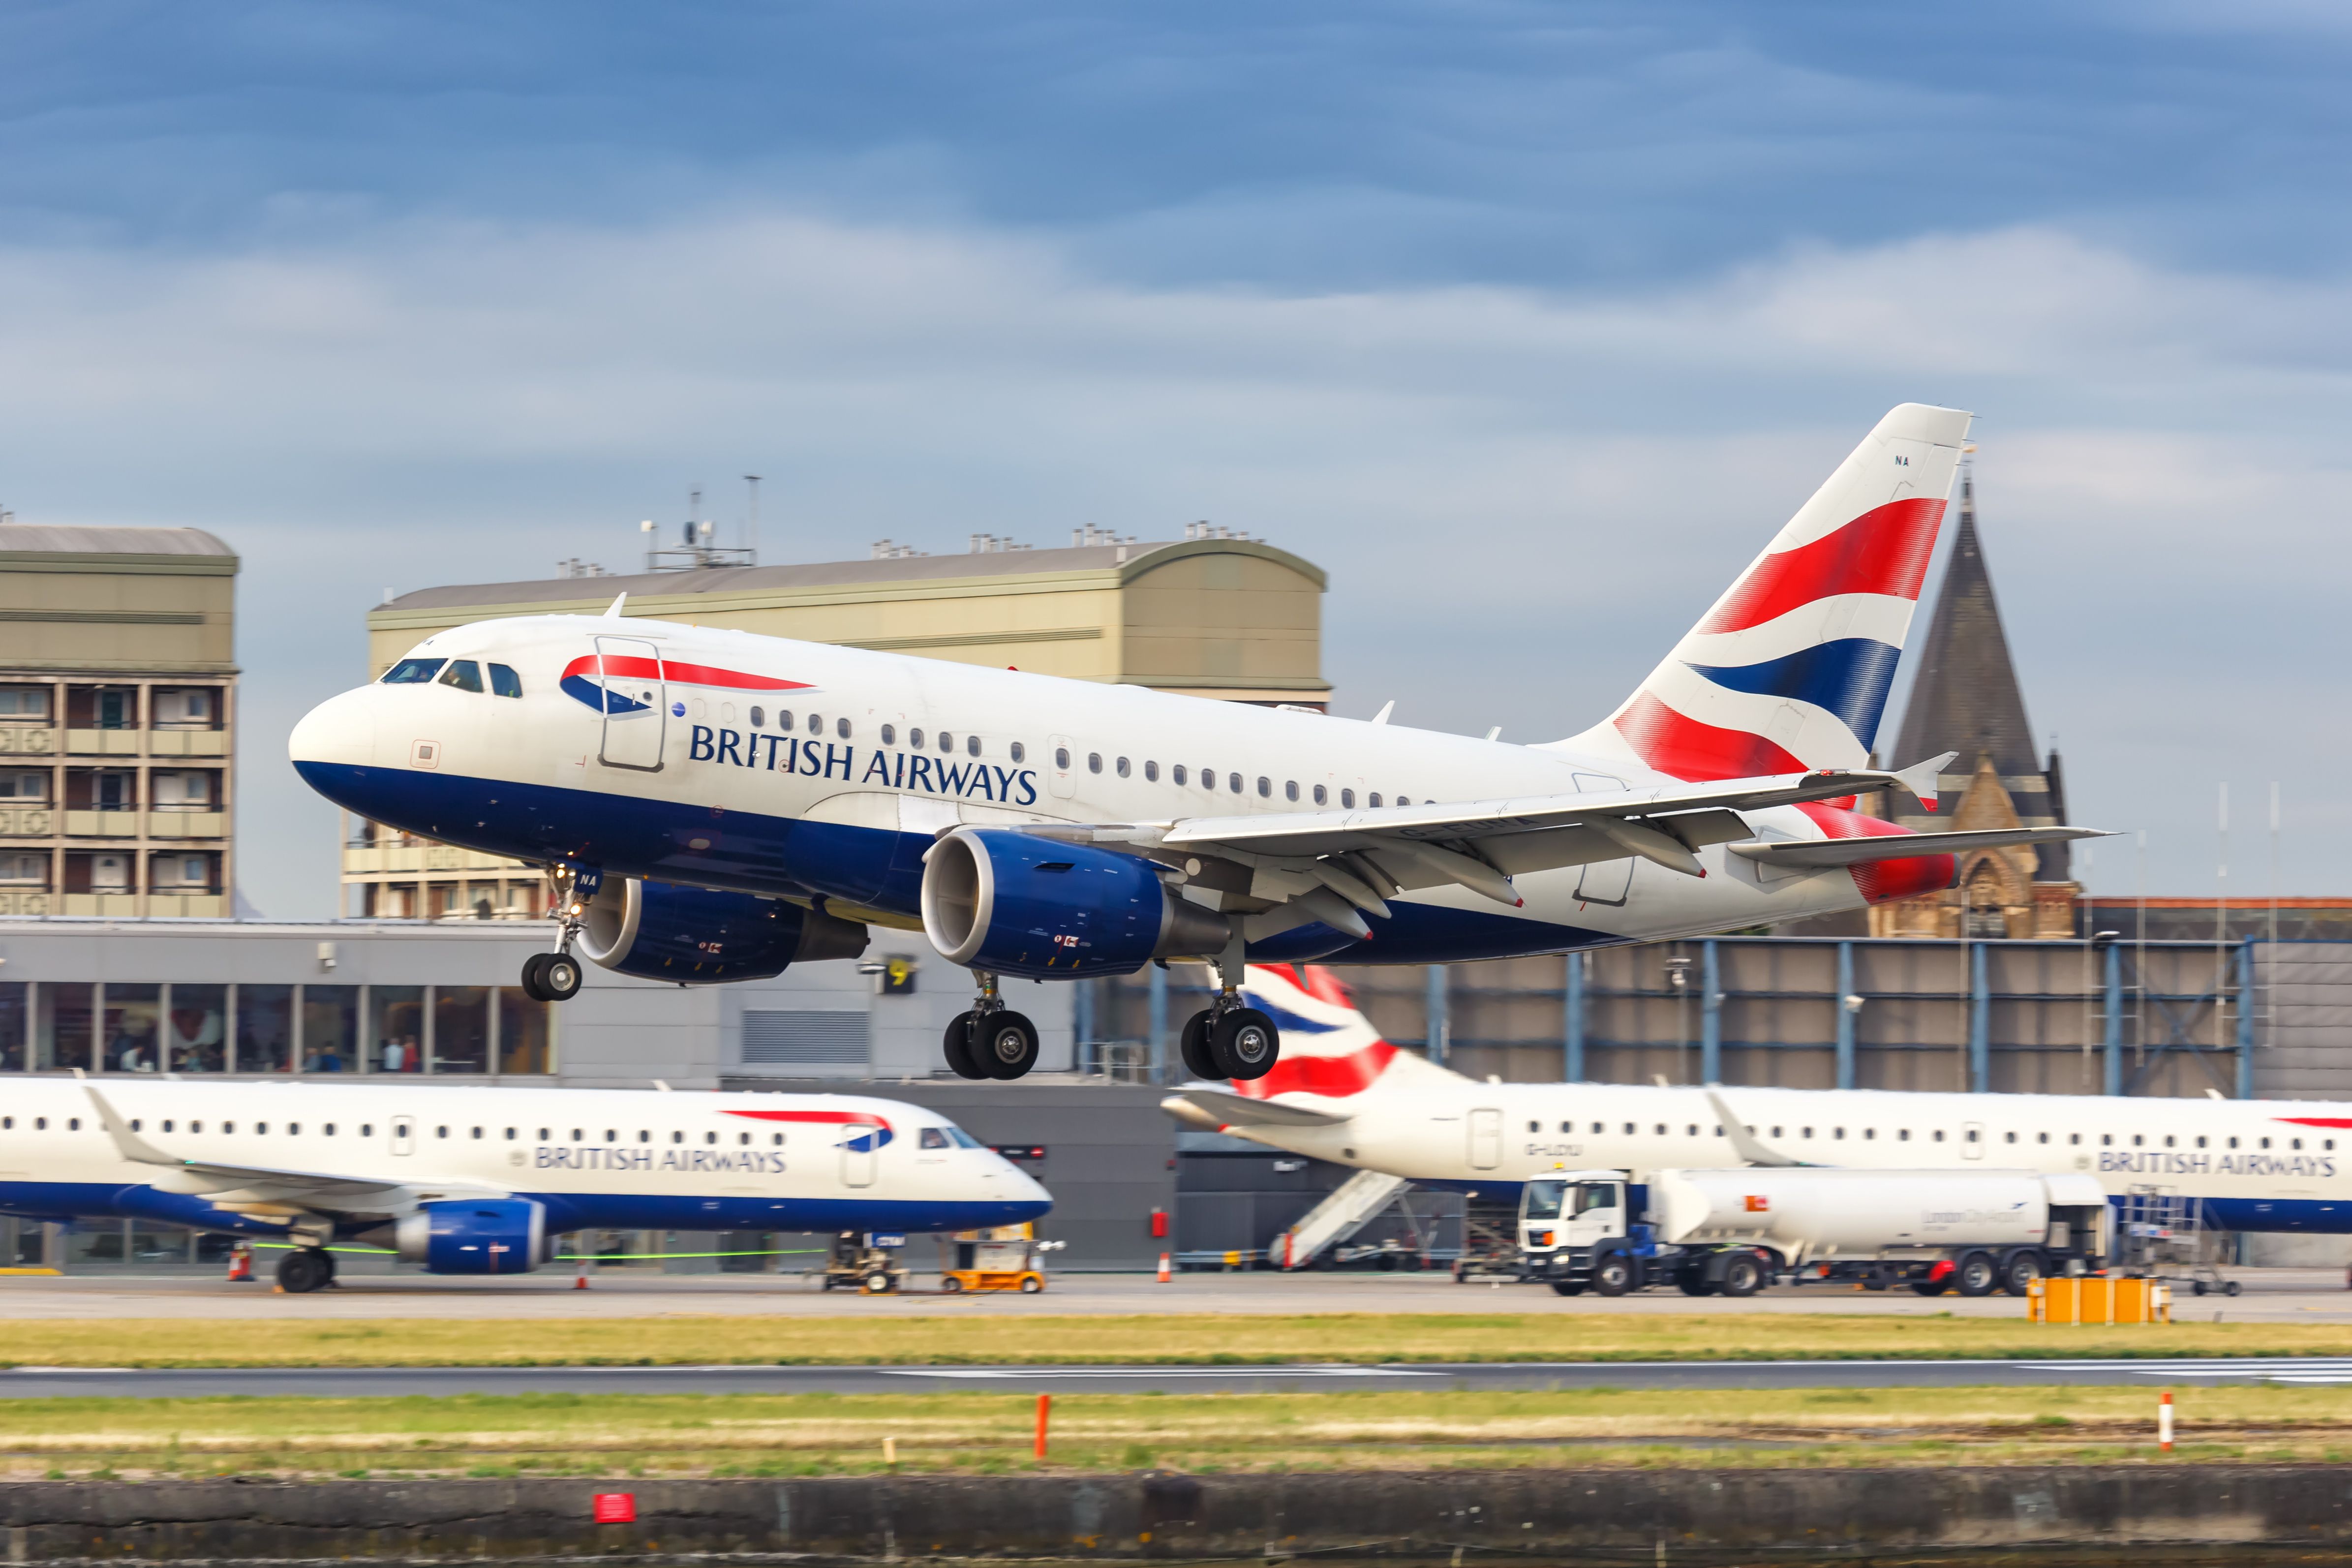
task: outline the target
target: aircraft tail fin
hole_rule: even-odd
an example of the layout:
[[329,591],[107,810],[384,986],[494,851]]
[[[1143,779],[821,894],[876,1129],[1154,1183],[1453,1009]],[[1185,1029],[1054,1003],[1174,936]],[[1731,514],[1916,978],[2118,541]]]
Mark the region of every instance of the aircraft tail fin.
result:
[[1691,781],[1776,774],[1865,765],[1940,527],[1971,415],[1928,405],[1906,404],[1891,410],[1609,720],[1561,745],[1629,759],[1657,773]]
[[1262,1079],[1233,1082],[1232,1091],[1250,1099],[1266,1100],[1296,1095],[1342,1107],[1373,1094],[1394,1092],[1402,1085],[1431,1074],[1458,1076],[1385,1040],[1356,1005],[1333,970],[1306,965],[1249,965],[1242,987],[1248,1004],[1268,1014],[1281,1032],[1281,1058]]

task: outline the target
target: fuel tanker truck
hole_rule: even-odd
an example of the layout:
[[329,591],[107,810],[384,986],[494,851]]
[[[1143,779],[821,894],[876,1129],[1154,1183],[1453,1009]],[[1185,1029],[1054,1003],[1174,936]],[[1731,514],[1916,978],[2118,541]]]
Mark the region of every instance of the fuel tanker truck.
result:
[[2106,1266],[2111,1213],[2104,1188],[2090,1175],[2026,1172],[1760,1167],[1653,1171],[1639,1184],[1625,1171],[1562,1171],[1523,1185],[1519,1219],[1523,1272],[1566,1296],[1591,1290],[1605,1297],[1669,1282],[1690,1295],[1749,1296],[1778,1277],[1853,1280],[1877,1289],[1904,1285],[1923,1295],[2024,1294],[2045,1273],[2081,1274]]

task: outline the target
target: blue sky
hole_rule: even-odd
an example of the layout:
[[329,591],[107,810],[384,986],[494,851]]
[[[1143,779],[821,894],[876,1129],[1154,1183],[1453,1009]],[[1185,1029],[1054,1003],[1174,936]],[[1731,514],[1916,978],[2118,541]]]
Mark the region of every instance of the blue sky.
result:
[[[362,672],[361,616],[387,586],[545,574],[560,556],[627,561],[640,516],[676,518],[698,479],[731,517],[742,472],[762,472],[771,558],[839,559],[883,534],[946,551],[980,529],[1049,543],[1086,522],[1163,538],[1199,516],[1260,532],[1332,568],[1326,657],[1343,710],[1539,739],[1580,730],[1621,696],[1886,405],[1917,398],[1977,409],[1985,535],[2038,727],[2062,739],[2079,819],[2148,834],[2152,887],[2211,889],[2215,784],[2285,791],[2288,891],[2352,891],[2352,805],[2336,665],[2352,293],[2346,271],[2348,21],[2320,5],[1982,5],[1952,19],[1850,5],[186,5],[76,3],[0,12],[12,86],[0,127],[0,497],[26,521],[184,522],[215,529],[245,552],[245,885],[267,913],[320,916],[332,908],[333,822],[275,759],[299,709]],[[2242,807],[2235,890],[2262,890]],[[2093,881],[2128,891],[2137,868],[2111,848]]]

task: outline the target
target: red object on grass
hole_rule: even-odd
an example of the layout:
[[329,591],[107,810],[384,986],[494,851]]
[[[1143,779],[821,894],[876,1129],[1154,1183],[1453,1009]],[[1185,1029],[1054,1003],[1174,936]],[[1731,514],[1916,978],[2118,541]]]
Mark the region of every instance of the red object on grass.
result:
[[624,1523],[636,1521],[636,1512],[634,1494],[625,1493],[594,1494],[593,1521],[598,1523]]
[[1046,1458],[1048,1450],[1048,1430],[1052,1395],[1041,1393],[1037,1397],[1034,1445],[1034,1457],[1040,1459]]

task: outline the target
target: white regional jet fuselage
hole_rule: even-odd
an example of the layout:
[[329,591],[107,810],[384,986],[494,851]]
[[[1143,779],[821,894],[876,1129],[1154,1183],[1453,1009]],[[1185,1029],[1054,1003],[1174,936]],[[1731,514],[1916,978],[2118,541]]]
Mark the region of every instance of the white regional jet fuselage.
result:
[[1196,1087],[1170,1097],[1167,1107],[1184,1120],[1286,1151],[1445,1187],[1510,1196],[1523,1182],[1559,1170],[1625,1169],[1639,1182],[1654,1170],[1744,1166],[1759,1152],[1777,1163],[1871,1170],[1975,1169],[2092,1173],[2114,1199],[2138,1192],[2203,1200],[2206,1224],[2227,1230],[2352,1232],[2352,1104],[2316,1102],[1472,1081],[1384,1041],[1349,1002],[1335,975],[1292,966],[1251,967],[1245,993],[1285,1029],[1284,1059],[1265,1078],[1227,1089]]
[[593,1228],[794,1231],[948,1231],[1024,1223],[1048,1212],[1052,1200],[1035,1182],[934,1111],[861,1096],[603,1090],[34,1078],[13,1084],[0,1106],[0,1212],[47,1220],[126,1216],[317,1246],[340,1237],[394,1237],[439,1272],[502,1273],[531,1268],[556,1234]]
[[[1892,412],[1612,718],[1568,742],[1527,745],[650,620],[557,615],[478,622],[427,637],[378,682],[323,703],[295,730],[290,751],[302,777],[352,812],[427,837],[549,867],[586,917],[585,955],[625,973],[692,983],[771,974],[794,960],[856,953],[872,923],[924,929],[943,955],[981,973],[1058,978],[1132,972],[1155,958],[1204,957],[1237,981],[1240,960],[1423,963],[1554,952],[1845,910],[1948,883],[1953,856],[1856,808],[1856,795],[1901,785],[1932,795],[1934,766],[1898,778],[1869,768],[1868,751],[1935,539],[1969,416],[1910,404]],[[1976,835],[2006,843],[2081,830]]]

